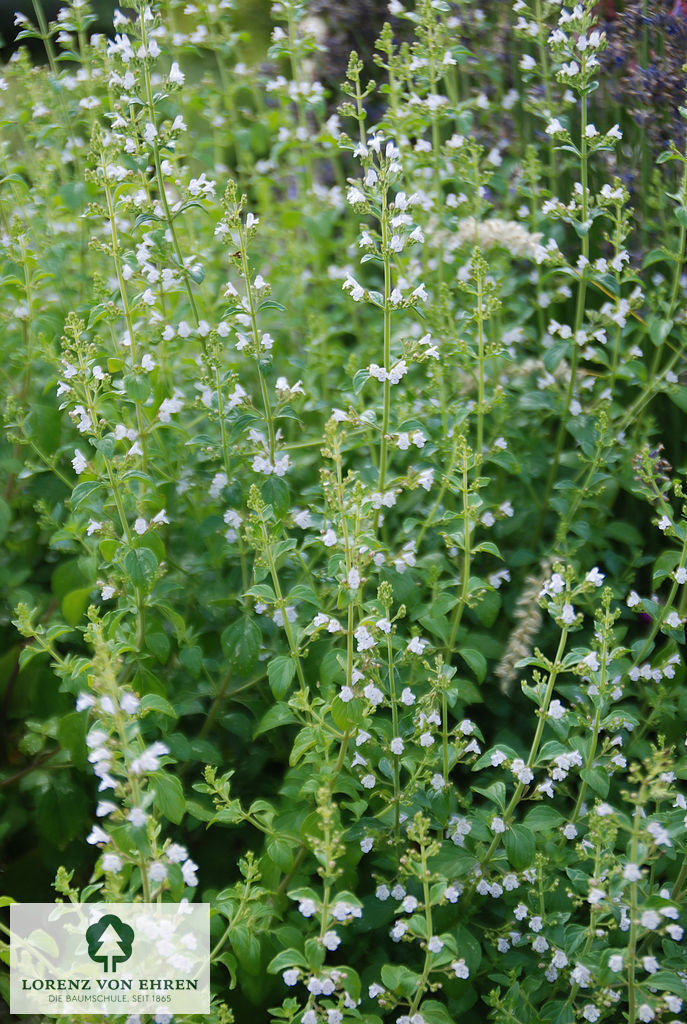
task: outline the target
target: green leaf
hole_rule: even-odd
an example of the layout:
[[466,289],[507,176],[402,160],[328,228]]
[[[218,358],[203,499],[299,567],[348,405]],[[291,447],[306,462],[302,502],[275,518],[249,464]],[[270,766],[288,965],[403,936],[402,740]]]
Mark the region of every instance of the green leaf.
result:
[[506,785],[501,781],[497,781],[486,787],[472,786],[472,790],[480,794],[493,803],[501,810],[505,810],[506,802]]
[[673,319],[663,320],[655,317],[650,319],[649,324],[649,332],[651,340],[656,347],[660,347],[668,337],[673,326]]
[[261,631],[254,619],[245,616],[232,624],[223,631],[220,639],[223,651],[234,671],[239,675],[244,676],[248,674],[257,662],[262,636]]
[[222,963],[228,971],[230,976],[229,989],[232,990],[237,986],[237,971],[238,963],[236,958],[229,952],[225,952],[218,955],[215,962]]
[[0,498],[0,541],[3,540],[7,533],[12,517],[12,512],[10,507],[7,502]]
[[229,937],[233,950],[240,964],[249,974],[254,975],[258,973],[260,968],[260,943],[258,939],[251,931],[247,925],[238,923],[230,928]]
[[155,794],[155,803],[161,813],[169,820],[175,824],[179,824],[183,817],[185,809],[185,802],[182,784],[178,778],[165,772],[153,772],[150,776]]
[[353,380],[353,389],[355,394],[359,394],[366,382],[370,379],[370,375],[367,369],[360,369],[355,374]]
[[84,769],[87,764],[87,751],[85,738],[88,727],[88,716],[80,712],[73,711],[60,718],[57,729],[57,738],[60,745],[63,749],[68,751],[75,766],[80,769]]
[[146,377],[131,374],[124,377],[124,385],[127,396],[137,403],[142,404],[152,395],[152,389],[150,383]]
[[265,713],[253,734],[254,739],[262,734],[277,728],[288,725],[296,724],[298,720],[295,714],[287,704],[280,703],[274,705]]
[[607,797],[610,786],[610,779],[606,771],[600,767],[596,767],[589,769],[582,769],[580,773],[581,778],[586,782],[589,787],[603,799]]
[[476,677],[479,683],[483,683],[487,670],[487,660],[481,652],[474,649],[459,649],[458,654],[464,660]]
[[296,672],[296,666],[294,660],[289,656],[277,656],[271,660],[268,669],[268,674],[269,684],[275,699],[279,700],[283,699]]
[[307,968],[307,964],[304,956],[299,950],[292,948],[281,950],[270,962],[267,967],[267,972],[271,974],[277,974],[289,968],[294,967]]
[[124,559],[124,569],[134,586],[140,589],[146,588],[154,578],[158,569],[158,561],[152,550],[148,548],[136,548],[128,550]]
[[84,587],[70,592],[63,597],[61,604],[61,608],[62,614],[68,624],[74,626],[79,625],[88,606],[93,587]]
[[420,1007],[420,1013],[426,1024],[455,1024],[454,1018],[449,1013],[444,1005],[434,1000],[425,1000]]
[[[84,502],[88,501],[92,497],[101,489],[102,485],[100,481],[86,481],[77,484],[72,492],[70,500],[72,511],[76,512]],[[91,510],[93,506],[89,505]]]
[[547,805],[542,804],[534,807],[527,813],[524,820],[524,824],[533,832],[540,831],[551,831],[557,828],[564,820],[562,815],[552,807]]
[[435,615],[430,614],[424,616],[419,619],[419,623],[429,632],[438,637],[447,646],[450,638],[450,628],[448,620],[444,617],[440,617]]
[[503,839],[508,859],[512,866],[517,870],[523,870],[531,864],[535,851],[535,842],[532,833],[526,826],[519,824],[513,824],[505,833]]
[[167,716],[174,719],[178,717],[177,710],[163,697],[154,693],[148,693],[141,699],[140,708],[141,716],[149,712],[156,712]]
[[454,932],[456,939],[458,953],[459,957],[464,958],[470,971],[474,974],[480,964],[482,957],[482,952],[480,943],[465,926],[459,925]]
[[416,994],[420,980],[420,975],[403,965],[393,964],[384,964],[381,969],[381,975],[382,981],[386,988],[392,992],[406,998],[411,998]]
[[282,519],[286,516],[290,509],[291,503],[290,493],[287,483],[281,478],[273,475],[269,475],[261,487],[261,496],[266,503],[272,506],[277,519]]
[[272,838],[267,840],[266,845],[266,851],[267,855],[278,868],[284,873],[288,873],[293,866],[294,858],[294,849],[293,842],[283,838]]

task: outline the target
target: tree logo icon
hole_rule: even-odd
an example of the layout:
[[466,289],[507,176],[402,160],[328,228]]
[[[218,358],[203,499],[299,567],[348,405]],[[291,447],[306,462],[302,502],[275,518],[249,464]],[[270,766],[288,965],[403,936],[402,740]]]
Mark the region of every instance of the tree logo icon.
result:
[[134,930],[115,915],[109,913],[87,929],[86,936],[88,947],[88,955],[94,962],[102,964],[106,973],[115,973],[118,963],[127,961],[131,956],[134,937]]

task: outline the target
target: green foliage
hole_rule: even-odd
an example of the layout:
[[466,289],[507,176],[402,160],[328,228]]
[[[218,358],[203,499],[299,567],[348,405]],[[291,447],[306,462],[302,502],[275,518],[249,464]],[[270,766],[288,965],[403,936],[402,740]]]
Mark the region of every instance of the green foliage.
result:
[[[90,902],[207,900],[212,911],[213,1024],[253,1018],[307,1024],[474,1024],[677,1019],[686,996],[680,915],[687,887],[685,860],[687,531],[682,459],[687,155],[674,145],[664,156],[655,192],[634,124],[615,125],[598,62],[607,46],[590,0],[569,10],[550,0],[486,5],[483,20],[467,2],[396,4],[376,46],[377,82],[362,81],[364,63],[353,53],[340,94],[330,95],[314,76],[323,50],[306,0],[277,3],[266,65],[229,4],[174,3],[118,14],[114,40],[90,34],[90,9],[74,2],[51,25],[22,21],[21,39],[42,39],[49,63],[34,67],[21,50],[3,73],[0,188],[4,390],[0,524],[2,599],[0,820],[6,901],[60,897]],[[642,164],[641,222],[636,225],[623,168]],[[509,41],[507,62],[494,58],[500,32]]]

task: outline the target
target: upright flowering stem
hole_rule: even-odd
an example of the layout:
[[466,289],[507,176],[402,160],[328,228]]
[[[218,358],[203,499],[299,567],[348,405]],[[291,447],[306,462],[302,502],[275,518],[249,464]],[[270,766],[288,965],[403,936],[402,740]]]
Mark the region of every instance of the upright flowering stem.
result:
[[[197,303],[191,287],[190,276],[184,261],[175,227],[174,220],[169,205],[161,163],[157,138],[157,120],[150,73],[146,55],[142,62],[144,81],[149,120],[155,131],[151,146],[158,190],[171,240],[179,270],[182,276],[196,326],[198,326],[200,319]],[[139,20],[141,28],[141,39],[144,50],[148,54],[148,49],[146,29],[146,17],[150,10],[143,6],[139,6]],[[205,339],[201,335],[201,344],[204,352],[207,356]]]
[[[419,844],[420,866],[420,879],[422,884],[425,919],[426,939],[427,945],[433,934],[433,927],[430,886],[431,873],[428,866],[427,849],[427,824],[422,820],[412,835],[409,829],[409,838],[413,838]],[[410,1004],[409,1015],[411,1019],[416,1012],[425,993],[425,989],[431,972],[432,953],[426,944],[425,953],[425,958],[421,977],[417,984],[417,990]]]
[[[240,248],[240,254],[241,264],[246,285],[246,296],[248,301],[251,326],[256,354],[260,349],[260,336],[257,321],[257,314],[250,276],[250,271],[246,249],[246,239],[242,222],[239,217],[238,222],[238,229],[241,243]],[[258,359],[256,363],[269,441],[269,453],[270,461],[274,464],[276,443],[274,425],[266,382]]]
[[391,400],[391,383],[389,377],[391,366],[391,257],[389,246],[389,229],[387,199],[388,193],[385,187],[383,193],[381,222],[382,234],[382,252],[384,264],[384,296],[383,329],[384,363],[385,377],[383,385],[383,413],[379,462],[379,474],[378,489],[380,493],[384,493],[387,465],[387,436],[389,427]]
[[[101,165],[103,173],[103,184],[107,205],[112,248],[112,253],[130,344],[132,365],[132,369],[136,369],[138,362],[137,345],[134,328],[133,315],[128,298],[125,282],[122,271],[121,253],[113,199],[107,175],[105,154],[101,151]],[[147,442],[140,402],[136,400],[135,404],[137,429],[141,447],[144,473],[147,469]]]
[[589,212],[587,130],[588,116],[588,95],[586,91],[581,94],[581,135],[580,154],[581,188],[582,258],[579,273],[576,308],[573,336],[573,344],[565,402],[559,425],[554,456],[550,468],[536,536],[539,536],[548,507],[560,464],[575,386],[579,354],[578,333],[581,329],[584,317],[587,280],[587,267],[589,259],[589,227],[588,218]]
[[[548,112],[549,117],[553,112],[553,101],[550,68],[546,43],[547,26],[544,19],[541,0],[535,0],[535,12],[538,29],[537,37]],[[555,192],[557,173],[557,161],[553,137],[549,137],[548,147],[549,151],[549,174],[551,191]]]
[[300,658],[300,654],[286,610],[286,604],[281,587],[278,573],[272,551],[271,540],[264,517],[264,505],[257,488],[253,485],[248,505],[255,511],[259,525],[262,543],[262,548],[269,571],[276,598],[276,605],[282,612],[284,628],[290,652],[295,664],[301,690],[303,694],[307,694],[307,686],[304,677]]
[[[605,695],[608,647],[608,630],[613,621],[607,606],[601,644],[601,674],[598,698],[592,729],[592,734],[584,766],[588,772],[592,767],[598,744],[601,722],[607,710],[607,702]],[[574,824],[578,819],[587,791],[587,782],[582,778],[577,799],[570,821]]]
[[485,361],[483,319],[483,279],[482,274],[478,272],[477,281],[477,311],[478,333],[478,370],[479,374],[478,387],[477,432],[477,452],[481,454],[483,446],[484,395],[484,367]]
[[[635,983],[637,936],[639,923],[638,918],[638,883],[634,878],[630,883],[630,905],[629,909],[630,923],[627,952],[627,975],[628,1005],[627,1024],[636,1024],[637,1017]],[[637,864],[639,840],[642,820],[644,816],[644,784],[641,785],[639,796],[635,794],[636,802],[635,812],[633,816],[630,849],[630,860],[631,864]]]
[[[395,680],[391,630],[387,635],[387,654],[389,677],[389,687],[392,717],[392,737],[399,737],[399,725],[397,699]],[[397,841],[400,834],[400,755],[393,753],[394,789],[394,835]]]
[[460,447],[462,479],[463,523],[464,532],[463,537],[463,565],[460,597],[453,617],[450,637],[447,652],[450,658],[454,651],[458,632],[462,618],[468,600],[471,557],[470,516],[468,476],[468,451],[465,441],[461,438]]
[[[556,654],[550,670],[546,691],[539,712],[538,723],[525,766],[530,770],[533,768],[538,752],[546,722],[547,713],[552,698],[557,677],[561,669],[562,661],[568,635],[568,630],[563,628]],[[503,816],[504,822],[507,828],[526,788],[524,783],[519,781]],[[482,870],[490,861],[501,841],[501,834],[496,832],[485,855],[479,863]]]

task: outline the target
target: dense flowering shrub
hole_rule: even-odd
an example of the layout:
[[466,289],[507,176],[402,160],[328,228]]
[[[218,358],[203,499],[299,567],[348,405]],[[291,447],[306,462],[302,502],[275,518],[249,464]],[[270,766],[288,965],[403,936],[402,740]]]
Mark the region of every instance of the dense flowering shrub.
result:
[[253,67],[227,1],[164,4],[116,13],[112,38],[91,34],[91,9],[75,0],[51,23],[20,16],[22,39],[42,39],[49,63],[35,68],[20,48],[1,77],[4,434],[2,685],[8,755],[0,782],[7,899],[50,899],[50,878],[59,898],[79,901],[200,900],[211,903],[215,1024],[254,1017],[300,1024],[674,1022],[684,1019],[685,775],[687,532],[680,470],[684,374],[687,154],[671,146],[660,156],[661,187],[638,226],[621,173],[636,152],[596,93],[606,41],[592,4],[517,0],[508,11],[510,67],[489,60],[489,23],[466,3],[392,1],[376,50],[379,82],[368,82],[356,53],[335,98],[313,76],[324,38],[302,0],[276,2],[268,63]]

